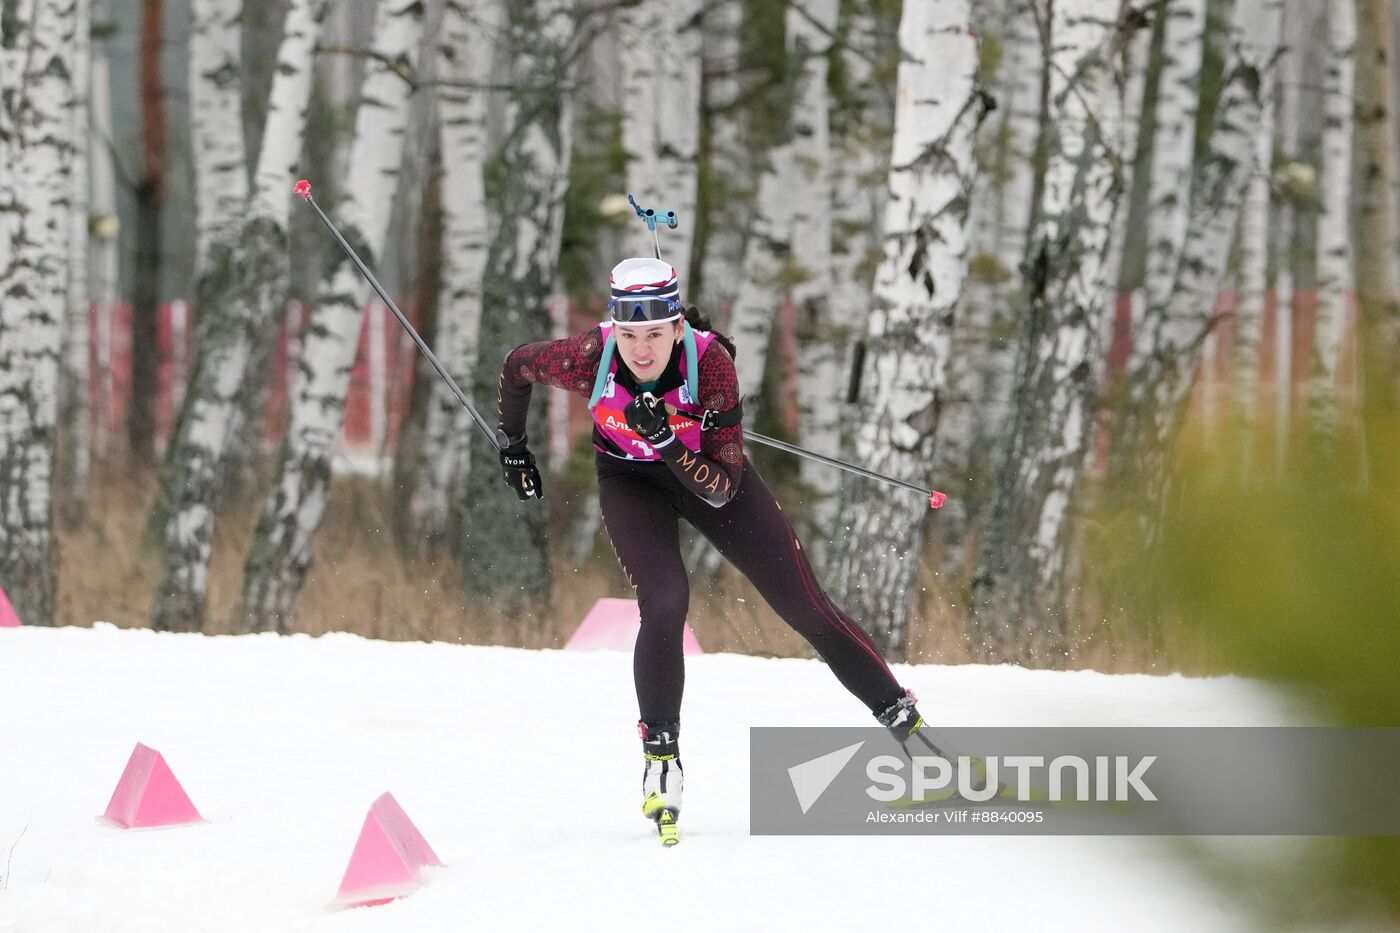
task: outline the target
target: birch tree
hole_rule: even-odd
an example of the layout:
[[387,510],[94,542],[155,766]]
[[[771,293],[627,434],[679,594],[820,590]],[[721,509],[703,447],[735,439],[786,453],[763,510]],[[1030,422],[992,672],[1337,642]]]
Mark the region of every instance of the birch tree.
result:
[[1278,53],[1276,29],[1260,31],[1256,26],[1276,16],[1278,0],[1237,0],[1228,40],[1227,80],[1215,111],[1206,157],[1191,184],[1184,238],[1166,295],[1151,290],[1127,375],[1127,395],[1109,468],[1122,487],[1134,489],[1135,508],[1150,522],[1164,495],[1171,441],[1184,413],[1184,400],[1200,368],[1200,349],[1215,322],[1214,308],[1245,188],[1253,169],[1253,129],[1261,121],[1261,92]]
[[[162,500],[153,511],[148,530],[160,543],[163,576],[153,603],[153,628],[199,631],[207,613],[208,570],[223,461],[235,429],[238,393],[250,366],[257,330],[278,330],[289,287],[289,196],[302,146],[312,78],[310,55],[327,6],[326,0],[292,0],[287,11],[265,117],[258,162],[249,189],[242,149],[239,99],[218,83],[237,62],[238,4],[202,2],[195,11],[209,17],[197,41],[218,43],[195,61],[191,84],[196,105],[194,124],[199,155],[200,255],[206,256],[199,282],[202,322],[197,359],[162,475]],[[234,126],[238,139],[233,139],[215,122]]]
[[[934,438],[944,397],[951,338],[951,317],[963,285],[967,243],[965,227],[968,199],[975,169],[973,143],[985,102],[976,90],[977,48],[970,26],[970,6],[967,0],[936,0],[904,6],[898,39],[905,54],[900,63],[883,258],[877,274],[868,328],[864,395],[854,444],[857,462],[877,464],[888,474],[921,485],[929,484]],[[928,502],[867,485],[850,488],[838,525],[847,529],[833,558],[835,587],[846,607],[896,657],[906,650],[912,583],[921,552],[921,532]]]
[[[159,537],[170,517],[170,505],[191,487],[190,471],[198,469],[197,458],[204,454],[202,446],[191,446],[189,432],[201,430],[199,406],[209,391],[208,379],[216,373],[230,318],[226,308],[236,275],[233,264],[240,221],[248,192],[247,161],[242,129],[241,32],[242,0],[197,0],[191,6],[190,75],[191,131],[194,157],[196,223],[195,230],[196,308],[199,322],[195,370],[186,399],[196,404],[183,405],[162,466],[160,487],[148,521],[148,536]],[[164,624],[158,595],[155,628]]]
[[[550,331],[548,300],[557,268],[572,149],[573,83],[578,57],[586,41],[585,21],[576,0],[532,0],[508,5],[506,44],[513,58],[508,72],[512,86],[506,105],[504,141],[494,158],[499,167],[499,184],[487,193],[493,216],[499,219],[492,238],[484,283],[484,307],[491,309],[482,322],[474,398],[496,398],[502,361],[510,350],[525,342],[545,339]],[[501,484],[497,451],[475,432],[469,499],[460,554],[469,591],[514,601],[547,597],[550,587],[546,516],[538,501],[520,502]],[[541,453],[548,449],[548,426],[541,392],[537,392],[529,424],[531,446]]]
[[72,97],[70,116],[72,125],[71,202],[69,207],[67,276],[61,373],[59,380],[58,486],[63,492],[61,507],[64,518],[73,525],[85,516],[91,455],[89,392],[89,310],[90,306],[88,242],[90,208],[89,159],[92,135],[90,131],[90,40],[91,6],[89,0],[74,0],[74,40],[72,54]]
[[[337,253],[325,267],[311,318],[303,336],[303,354],[293,380],[289,426],[272,489],[263,507],[248,556],[238,625],[247,630],[288,632],[311,560],[313,536],[320,523],[330,491],[331,467],[369,288],[349,258]],[[383,0],[378,8],[374,30],[376,55],[369,59],[355,123],[348,183],[336,211],[336,226],[372,269],[384,252],[392,205],[404,151],[410,86],[398,69],[411,68],[421,34],[421,5],[405,0]]]
[[92,442],[96,456],[105,456],[113,414],[113,392],[111,366],[111,310],[117,300],[119,272],[118,238],[119,226],[116,203],[116,174],[113,150],[112,114],[112,95],[108,57],[109,38],[91,43],[91,131],[89,145],[90,154],[92,227],[93,235],[91,242],[93,280],[92,285],[96,323],[94,336],[95,366],[97,381],[93,394],[97,414]]
[[1291,433],[1293,377],[1292,373],[1293,313],[1294,306],[1297,214],[1294,194],[1287,182],[1298,166],[1299,112],[1300,88],[1307,17],[1296,7],[1284,7],[1286,57],[1279,64],[1286,69],[1278,83],[1278,117],[1276,123],[1283,166],[1276,183],[1282,193],[1275,228],[1276,239],[1275,316],[1275,472],[1281,474],[1286,465]]
[[969,279],[959,311],[949,375],[950,397],[938,437],[936,474],[951,497],[939,514],[947,569],[956,569],[963,561],[962,549],[966,536],[979,524],[991,489],[987,479],[1010,407],[1015,371],[1015,322],[1026,310],[1019,272],[1024,261],[1034,187],[1034,155],[1040,130],[1040,105],[1044,60],[1036,18],[1028,0],[1007,0],[984,8],[978,34],[995,37],[1000,55],[982,55],[982,60],[994,67],[985,80],[997,106],[985,124],[979,144],[979,158],[983,167],[973,197],[969,225],[974,239],[969,264]]
[[[470,385],[477,358],[489,233],[483,171],[487,152],[487,96],[476,86],[488,82],[493,65],[492,37],[498,32],[505,11],[497,0],[446,0],[440,40],[436,44],[440,74],[445,83],[437,93],[442,159],[442,264],[434,349],[462,385]],[[469,440],[476,426],[447,386],[434,375],[423,440],[409,504],[411,534],[436,548],[458,527],[449,519],[463,508],[469,464]]]
[[1355,85],[1356,6],[1353,0],[1329,0],[1327,11],[1327,68],[1324,89],[1324,113],[1317,241],[1317,300],[1309,384],[1310,429],[1316,441],[1329,451],[1334,443],[1337,424],[1337,379],[1352,280],[1350,218],[1353,120]]
[[999,473],[974,581],[970,636],[973,655],[984,660],[1057,662],[1064,652],[1063,586],[1070,514],[1084,455],[1094,422],[1107,250],[1120,183],[1114,155],[1120,105],[1114,84],[1116,0],[1060,1],[1051,6],[1046,164],[1027,263],[1030,310],[1021,340],[1018,390],[1006,444],[1007,458]]
[[[676,230],[664,233],[663,257],[675,268],[683,289],[690,290],[691,251],[696,217],[702,47],[701,0],[642,0],[636,5],[621,12],[619,19],[623,99],[622,114],[622,143],[627,155],[627,189],[643,207],[675,210],[681,222]],[[628,223],[629,256],[653,256],[652,236],[641,223]]]
[[[1252,476],[1258,417],[1258,385],[1268,264],[1269,220],[1274,134],[1274,80],[1277,70],[1272,63],[1260,76],[1258,121],[1253,127],[1252,151],[1249,158],[1249,173],[1239,223],[1239,280],[1234,318],[1235,323],[1231,356],[1232,398],[1235,430],[1239,430],[1243,456],[1242,475]],[[1254,27],[1257,40],[1263,49],[1274,49],[1269,55],[1278,56],[1282,44],[1283,4],[1280,0],[1266,6]]]
[[[808,306],[799,331],[800,408],[799,437],[806,447],[828,453],[843,450],[851,439],[855,408],[847,399],[857,340],[864,332],[870,309],[874,274],[881,254],[885,188],[889,174],[890,140],[894,116],[892,91],[876,72],[876,66],[899,54],[896,38],[879,27],[883,24],[871,11],[849,10],[838,26],[840,63],[848,101],[830,101],[829,151],[824,159],[829,180],[831,221],[818,227],[829,240],[829,273],[801,286],[805,290],[815,285],[827,296]],[[810,499],[805,519],[810,559],[824,570],[840,507],[841,473],[805,459],[800,462],[800,477]]]
[[1356,268],[1357,299],[1360,310],[1359,344],[1361,348],[1363,409],[1369,460],[1377,480],[1394,484],[1400,455],[1394,425],[1400,406],[1400,277],[1395,266],[1400,240],[1396,201],[1397,169],[1395,98],[1389,72],[1394,65],[1393,39],[1387,16],[1387,0],[1357,0],[1358,37],[1356,85],[1357,89],[1358,201]]
[[[834,0],[819,0],[789,7],[786,20],[787,50],[797,71],[792,114],[758,179],[752,226],[746,244],[739,289],[734,304],[730,327],[744,350],[737,362],[741,396],[757,396],[762,385],[770,335],[779,305],[786,299],[819,294],[827,279],[830,243],[830,195],[823,176],[827,130],[826,111],[828,105],[826,51],[836,24],[838,5]],[[810,282],[805,292],[795,286]]]
[[0,50],[0,69],[6,92],[0,96],[4,133],[0,137],[0,333],[0,585],[22,620],[32,625],[55,625],[55,593],[52,485],[59,357],[67,296],[68,229],[72,213],[69,186],[73,145],[73,124],[70,115],[76,6],[68,0],[38,0],[22,9],[8,8]]

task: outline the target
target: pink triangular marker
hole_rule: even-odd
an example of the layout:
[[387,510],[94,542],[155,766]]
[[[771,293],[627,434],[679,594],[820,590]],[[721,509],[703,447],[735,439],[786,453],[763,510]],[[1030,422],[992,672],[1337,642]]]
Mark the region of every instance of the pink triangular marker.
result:
[[160,753],[142,744],[137,743],[104,814],[104,820],[124,829],[156,827],[201,822],[202,818]]
[[[609,650],[632,651],[641,625],[638,601],[634,600],[611,598],[601,598],[596,603],[564,646],[566,650]],[[690,626],[685,623],[682,636],[683,653],[702,655],[703,651]]]
[[422,885],[421,868],[442,864],[424,837],[390,793],[386,792],[371,805],[340,886],[335,902],[341,906],[371,906],[385,903],[412,893]]
[[7,627],[20,627],[22,623],[5,593],[2,587],[0,590],[0,628]]

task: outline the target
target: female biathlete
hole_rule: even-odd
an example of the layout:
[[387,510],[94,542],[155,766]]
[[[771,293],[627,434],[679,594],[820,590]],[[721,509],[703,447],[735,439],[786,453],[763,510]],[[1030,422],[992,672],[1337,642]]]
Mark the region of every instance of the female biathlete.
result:
[[840,680],[903,744],[922,723],[912,694],[902,689],[869,637],[820,588],[802,547],[771,493],[744,454],[739,392],[730,339],[712,332],[694,307],[681,308],[676,271],[661,259],[631,258],[611,270],[610,320],[579,335],[521,346],[507,356],[500,375],[498,443],[505,480],[522,499],[542,497],[541,479],[526,441],[526,419],[532,384],[542,383],[589,397],[602,517],[623,570],[637,594],[641,618],[633,663],[644,755],[643,814],[657,822],[664,842],[675,842],[683,779],[678,741],[684,674],[682,635],[690,593],[679,544],[678,518],[683,518],[707,537],[752,583],[783,620],[810,642]]

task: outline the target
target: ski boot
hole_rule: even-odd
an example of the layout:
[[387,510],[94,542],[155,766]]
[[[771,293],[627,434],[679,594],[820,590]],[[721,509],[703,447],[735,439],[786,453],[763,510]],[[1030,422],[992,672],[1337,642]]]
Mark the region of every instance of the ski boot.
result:
[[683,786],[683,773],[678,751],[678,722],[638,722],[638,731],[643,743],[644,762],[642,815],[656,823],[660,840],[664,846],[672,846],[680,842],[677,821],[680,811]]
[[912,757],[909,748],[909,742],[915,741],[924,746],[935,755],[942,755],[942,751],[932,742],[928,735],[921,733],[920,730],[926,723],[916,708],[917,698],[911,690],[906,690],[905,694],[883,711],[876,714],[877,721],[888,730],[900,745],[907,757]]
[[[947,750],[934,742],[934,736],[915,706],[917,698],[912,691],[906,690],[906,694],[882,712],[876,714],[877,721],[889,730],[907,757],[912,761],[911,743],[918,754],[930,754],[943,758],[957,768],[965,759],[976,781],[985,782],[988,778],[985,761],[975,756],[962,756],[949,746]],[[1013,788],[999,784],[997,796],[1003,798],[1016,796]],[[941,799],[961,799],[955,791],[951,791]],[[947,743],[940,735],[939,741]]]

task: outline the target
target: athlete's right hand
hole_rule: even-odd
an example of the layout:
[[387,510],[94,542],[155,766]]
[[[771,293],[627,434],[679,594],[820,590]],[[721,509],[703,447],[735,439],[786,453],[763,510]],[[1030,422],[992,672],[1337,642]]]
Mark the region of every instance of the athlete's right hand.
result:
[[542,499],[543,495],[541,478],[533,456],[526,445],[527,437],[523,434],[517,438],[511,438],[498,429],[497,438],[504,480],[516,493],[519,499],[523,501],[531,498]]

